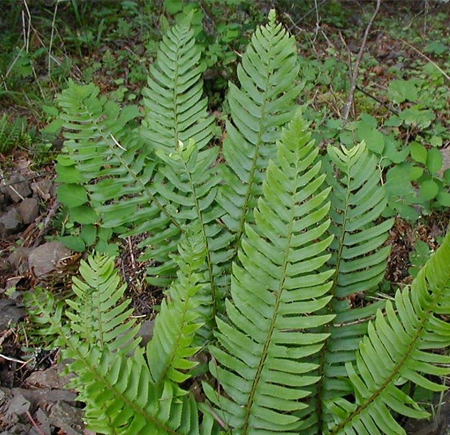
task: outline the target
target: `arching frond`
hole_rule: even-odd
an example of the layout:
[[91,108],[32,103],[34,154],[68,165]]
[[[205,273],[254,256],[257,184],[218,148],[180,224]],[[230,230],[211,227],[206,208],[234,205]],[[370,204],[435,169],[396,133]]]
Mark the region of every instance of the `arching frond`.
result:
[[[89,262],[83,265],[83,276],[85,282],[78,281],[74,286],[74,290],[79,299],[70,304],[73,310],[69,316],[69,322],[65,322],[61,303],[57,303],[54,296],[50,292],[40,291],[31,296],[36,320],[43,325],[47,325],[47,332],[58,336],[55,345],[62,347],[62,357],[69,360],[67,371],[76,374],[70,385],[79,392],[78,398],[86,403],[85,418],[90,428],[98,433],[108,434],[139,435],[149,434],[162,435],[214,435],[218,433],[218,428],[209,414],[202,417],[194,398],[187,395],[180,396],[180,388],[169,380],[154,384],[152,374],[141,349],[130,345],[136,332],[131,321],[125,321],[121,313],[125,313],[123,309],[129,302],[117,303],[123,295],[124,287],[118,287],[117,272],[112,266],[113,261],[110,257],[89,257]],[[85,320],[90,325],[95,325],[90,315],[84,315],[92,312],[92,301],[98,301],[97,318],[104,320],[105,331],[99,331],[96,327],[88,326],[83,330]],[[112,297],[110,301],[103,300],[106,293]],[[109,319],[113,313],[117,314],[114,321]],[[181,368],[180,361],[173,368]],[[85,303],[91,297],[91,302]]]
[[322,189],[325,176],[320,174],[320,164],[317,160],[318,150],[310,140],[301,117],[297,115],[283,135],[278,145],[278,164],[270,162],[263,188],[264,193],[255,212],[255,224],[246,226],[242,247],[239,251],[239,263],[234,265],[230,299],[225,306],[230,323],[218,319],[217,345],[210,349],[214,358],[209,367],[220,386],[216,391],[205,384],[206,394],[216,407],[215,411],[223,422],[241,435],[249,434],[298,433],[299,422],[294,412],[307,406],[300,400],[309,394],[306,387],[318,381],[312,373],[318,366],[307,361],[308,357],[319,352],[327,335],[310,331],[333,320],[334,315],[318,315],[319,311],[329,302],[330,277],[334,271],[318,272],[330,256],[325,252],[333,237],[318,241],[328,228],[329,223],[326,219],[329,207],[327,200],[329,189]]
[[435,351],[450,346],[450,326],[439,314],[449,313],[450,287],[450,232],[446,237],[443,244],[420,272],[410,288],[397,291],[394,303],[388,301],[384,312],[378,311],[375,321],[369,323],[368,334],[360,344],[355,363],[347,362],[346,367],[355,397],[353,402],[340,398],[330,403],[329,407],[335,418],[335,423],[330,426],[330,434],[406,434],[391,413],[395,413],[414,418],[422,418],[428,415],[401,387],[406,380],[431,391],[443,391],[447,387],[441,383],[430,380],[429,376],[436,377],[449,375],[450,357]]
[[114,259],[110,257],[97,255],[88,257],[88,262],[81,261],[79,271],[83,280],[74,276],[72,290],[75,297],[65,301],[72,310],[67,310],[65,314],[70,320],[71,330],[77,335],[77,339],[84,342],[89,346],[102,348],[107,346],[111,351],[119,351],[125,354],[133,352],[141,340],[136,338],[139,328],[135,323],[135,319],[129,320],[133,310],[129,307],[131,300],[122,300],[126,287],[125,285],[120,285],[120,277],[114,266]]
[[180,384],[190,377],[188,371],[196,365],[190,358],[200,349],[192,345],[197,331],[202,325],[201,306],[202,298],[197,295],[202,291],[201,277],[197,272],[203,267],[206,254],[205,245],[201,233],[197,232],[182,240],[179,247],[180,257],[177,262],[179,267],[178,278],[168,290],[165,298],[162,303],[160,312],[155,322],[152,339],[147,346],[146,354],[153,381],[157,384],[161,384],[168,380]]
[[297,56],[294,38],[288,36],[285,30],[275,22],[275,12],[271,11],[268,24],[256,30],[237,70],[240,89],[230,82],[228,100],[230,106],[231,118],[227,123],[227,136],[223,145],[223,153],[226,160],[223,177],[225,182],[221,188],[218,200],[226,213],[222,219],[231,231],[237,235],[236,246],[238,246],[245,222],[252,220],[251,215],[259,197],[262,193],[262,185],[269,160],[276,158],[276,141],[280,136],[281,128],[289,122],[295,109],[295,103],[301,88],[296,83],[298,72]]
[[150,72],[151,76],[148,80],[148,88],[143,90],[144,104],[147,111],[142,127],[142,135],[146,139],[153,149],[159,149],[169,153],[175,150],[180,141],[186,143],[190,140],[196,141],[199,150],[204,149],[208,144],[212,136],[211,126],[213,119],[207,112],[207,99],[203,97],[202,65],[200,61],[201,52],[195,41],[194,32],[190,26],[189,17],[182,22],[170,29],[160,43],[155,63],[151,65]]
[[332,299],[326,311],[337,316],[323,331],[331,334],[323,348],[318,362],[320,366],[319,374],[321,378],[314,393],[317,397],[310,411],[318,416],[311,418],[312,425],[308,430],[304,426],[305,435],[317,433],[330,417],[323,405],[324,401],[351,393],[351,389],[345,369],[345,363],[354,360],[360,341],[367,331],[367,321],[383,303],[372,304],[363,308],[354,307],[350,299],[356,296],[361,297],[366,292],[374,288],[384,277],[390,246],[383,246],[387,239],[393,220],[378,222],[381,214],[386,206],[386,194],[380,182],[381,176],[375,157],[371,155],[365,144],[361,143],[350,149],[328,146],[328,156],[332,163],[328,168],[327,181],[332,188],[330,197],[331,203],[330,215],[331,219],[330,232],[335,236],[330,248],[332,254],[327,266],[336,270],[330,292]]

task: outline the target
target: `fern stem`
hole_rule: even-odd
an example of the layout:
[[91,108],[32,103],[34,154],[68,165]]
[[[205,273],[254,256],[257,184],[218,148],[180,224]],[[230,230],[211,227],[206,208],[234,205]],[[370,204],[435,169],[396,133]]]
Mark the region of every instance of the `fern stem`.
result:
[[[332,285],[329,292],[332,298],[326,309],[329,314],[335,314],[335,310],[332,308],[336,299],[336,292],[344,244],[344,240],[347,222],[348,210],[349,209],[348,205],[350,201],[350,166],[347,172],[347,185],[344,214],[343,219],[342,230],[339,238],[337,254],[337,260]],[[323,399],[325,378],[324,371],[325,364],[327,357],[330,340],[326,340],[323,347],[320,352],[319,367],[318,373],[319,379],[317,386],[317,410],[320,433],[324,433],[324,426],[326,423],[323,417],[324,413]],[[324,326],[324,332],[329,333],[330,329],[333,324],[332,321]]]
[[[259,365],[253,381],[246,407],[246,413],[243,428],[243,434],[247,433],[249,426],[249,421],[251,413],[251,409],[255,398],[256,391],[262,375],[269,352],[269,348],[274,331],[281,301],[281,296],[284,289],[284,285],[288,263],[289,252],[291,248],[291,243],[293,232],[293,224],[295,217],[294,205],[293,203],[290,210],[291,214],[289,224],[287,241],[283,259],[283,265],[278,289],[272,317],[266,341],[263,348]],[[291,192],[291,198],[295,198],[295,192]]]
[[193,192],[194,201],[198,219],[201,225],[201,232],[203,240],[204,245],[206,248],[206,257],[210,284],[211,288],[212,308],[213,312],[212,314],[214,322],[218,310],[217,309],[218,300],[217,293],[217,288],[214,277],[213,272],[213,264],[209,247],[209,242],[207,237],[203,215],[201,211],[200,206],[198,199],[197,190],[190,171],[189,171],[185,161],[183,161],[184,168],[188,176],[190,185]]
[[[274,69],[270,68],[270,62],[269,64],[269,75],[266,77],[265,88],[261,113],[262,113],[259,124],[258,134],[249,177],[249,182],[245,197],[244,204],[242,208],[242,213],[239,224],[239,228],[236,237],[235,246],[231,261],[236,257],[238,251],[241,238],[244,231],[244,226],[247,219],[247,214],[250,204],[250,198],[252,194],[252,190],[255,180],[254,173],[255,175],[259,153],[262,143],[262,137],[264,130],[264,121],[266,117],[266,110],[265,110],[267,103],[268,85]],[[273,61],[273,55],[269,57],[270,61]]]

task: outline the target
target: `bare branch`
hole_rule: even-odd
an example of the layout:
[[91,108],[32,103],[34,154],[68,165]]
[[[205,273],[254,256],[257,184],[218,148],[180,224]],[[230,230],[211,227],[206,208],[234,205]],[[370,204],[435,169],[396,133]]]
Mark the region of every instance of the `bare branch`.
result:
[[367,42],[368,36],[380,8],[382,0],[376,0],[376,5],[375,10],[366,28],[364,33],[363,38],[359,52],[356,60],[351,79],[350,88],[347,100],[344,106],[344,118],[343,116],[344,125],[347,123],[350,113],[351,108],[353,104],[355,91],[356,89],[359,72],[359,68],[365,49]]

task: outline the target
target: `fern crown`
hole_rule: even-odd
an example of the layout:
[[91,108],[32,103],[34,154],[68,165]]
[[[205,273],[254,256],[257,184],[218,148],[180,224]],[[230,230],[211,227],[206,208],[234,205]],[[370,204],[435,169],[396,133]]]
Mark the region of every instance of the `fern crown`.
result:
[[148,269],[148,282],[161,288],[165,294],[150,343],[144,348],[139,345],[138,331],[112,258],[95,254],[80,266],[81,279],[74,279],[72,298],[64,303],[48,293],[36,292],[30,304],[44,334],[57,336],[56,342],[71,361],[67,369],[77,375],[73,383],[86,405],[86,420],[93,431],[109,434],[235,435],[316,434],[403,434],[398,416],[421,418],[427,415],[411,392],[416,388],[440,392],[442,385],[431,379],[449,374],[450,357],[431,351],[450,345],[450,328],[443,318],[450,310],[450,235],[409,287],[398,291],[392,301],[353,306],[355,296],[371,295],[383,279],[389,247],[385,244],[393,221],[381,218],[387,202],[379,167],[363,142],[351,148],[331,146],[322,154],[295,104],[301,92],[294,39],[278,24],[272,11],[267,24],[256,30],[237,70],[238,83],[229,85],[227,135],[221,148],[212,141],[212,121],[203,92],[201,54],[187,20],[173,27],[162,40],[144,95],[144,122],[137,128],[137,108],[123,108],[99,95],[97,86],[71,84],[59,99],[66,133],[66,154],[79,175],[75,184],[85,190],[86,200],[95,212],[97,226],[124,236],[141,235],[144,260],[152,260]]

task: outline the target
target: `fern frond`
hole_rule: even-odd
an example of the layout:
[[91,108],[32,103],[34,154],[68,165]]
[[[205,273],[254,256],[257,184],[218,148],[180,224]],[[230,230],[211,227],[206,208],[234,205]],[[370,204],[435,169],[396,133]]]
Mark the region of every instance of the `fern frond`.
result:
[[291,120],[301,87],[295,84],[299,71],[294,37],[288,36],[285,30],[275,22],[275,12],[271,11],[268,24],[256,30],[237,70],[240,89],[230,82],[229,87],[228,102],[230,106],[231,120],[227,122],[227,136],[223,145],[223,153],[227,163],[223,168],[224,183],[220,190],[218,201],[226,213],[222,218],[231,232],[236,234],[236,250],[246,221],[252,221],[251,215],[259,197],[262,193],[262,185],[269,160],[276,158],[276,142],[280,136],[281,128]]
[[82,86],[69,81],[69,87],[61,93],[58,102],[62,110],[61,117],[65,131],[65,146],[71,159],[76,163],[76,167],[89,194],[90,203],[98,213],[103,227],[112,228],[139,224],[144,218],[139,212],[141,207],[145,207],[145,218],[150,219],[162,212],[165,218],[164,225],[178,224],[167,209],[154,197],[150,182],[154,173],[155,163],[151,157],[152,150],[144,145],[130,123],[139,113],[136,107],[121,108],[118,104],[109,101],[104,97],[98,97],[99,89],[93,84]]
[[347,362],[346,368],[354,393],[354,403],[344,399],[336,399],[328,405],[335,418],[335,424],[330,427],[330,434],[350,433],[355,434],[406,434],[391,413],[392,412],[415,418],[422,418],[428,415],[401,387],[406,380],[431,391],[442,391],[446,389],[445,385],[429,379],[428,376],[434,377],[445,376],[450,373],[450,357],[435,351],[450,346],[450,325],[439,316],[450,312],[450,235],[448,233],[442,245],[419,273],[412,286],[396,293],[394,303],[388,301],[384,312],[378,311],[375,320],[369,324],[368,334],[360,344],[355,363]]
[[[214,162],[210,159],[216,151],[212,149],[205,149],[211,139],[213,118],[207,113],[207,99],[203,97],[202,67],[200,62],[201,52],[195,41],[194,33],[187,18],[181,23],[173,27],[162,40],[155,63],[150,68],[151,76],[148,81],[149,87],[144,90],[144,102],[147,112],[142,124],[141,133],[151,148],[165,154],[175,153],[181,143],[186,144],[190,141],[195,141],[199,156],[197,167],[197,178],[203,187],[197,186],[201,193],[201,205],[203,213],[206,206],[210,206],[215,197],[217,178],[212,176],[210,168]],[[184,179],[185,171],[178,173],[179,166],[167,161],[158,164],[158,174],[152,182],[158,192],[158,199],[171,213],[178,225],[168,225],[162,209],[160,218],[147,219],[130,234],[145,233],[150,235],[140,245],[147,248],[142,260],[151,259],[160,263],[148,269],[150,283],[165,286],[175,277],[175,266],[170,255],[176,253],[181,228],[193,218],[198,218],[198,210],[193,208],[191,198],[196,196],[192,190],[188,179]],[[190,187],[186,191],[186,183]]]
[[[263,188],[264,194],[255,210],[255,225],[247,225],[239,254],[239,264],[234,264],[231,288],[231,299],[225,304],[229,323],[218,319],[217,345],[210,348],[214,359],[210,364],[210,370],[221,387],[216,390],[205,384],[206,394],[216,407],[216,412],[222,421],[241,435],[249,434],[298,433],[299,421],[294,412],[307,406],[300,400],[309,394],[306,387],[319,381],[312,373],[318,367],[307,359],[320,351],[327,334],[310,332],[315,328],[330,322],[334,316],[317,314],[329,301],[330,278],[334,271],[318,272],[330,256],[325,252],[332,240],[331,236],[319,242],[330,224],[326,219],[329,207],[327,200],[329,189],[321,188],[326,175],[320,175],[321,163],[317,160],[318,149],[310,139],[302,119],[298,114],[283,134],[278,146],[278,164],[270,162]],[[224,394],[218,395],[223,388]]]
[[[164,178],[165,164],[154,156],[153,151],[174,152],[180,141],[195,140],[201,154],[211,138],[213,118],[207,114],[207,101],[202,96],[202,69],[199,65],[200,53],[188,20],[170,29],[163,40],[155,62],[150,69],[149,88],[144,91],[147,113],[142,125],[140,137],[130,124],[130,120],[139,114],[136,109],[122,109],[116,104],[97,97],[99,90],[93,85],[82,87],[72,84],[60,95],[59,104],[64,110],[64,126],[68,131],[66,145],[87,183],[94,178],[98,182],[87,185],[92,205],[102,219],[102,226],[132,228],[125,235],[147,234],[147,238],[139,246],[147,249],[141,260],[151,259],[153,264],[148,271],[150,284],[166,287],[175,276],[175,265],[171,258],[174,253],[189,211],[182,213],[185,192],[176,189],[178,174],[173,178]],[[158,185],[161,192],[154,188]]]
[[23,136],[24,130],[24,126],[25,122],[23,118],[19,117],[12,122],[6,113],[4,113],[0,118],[0,153],[6,154],[19,144]]
[[[221,277],[228,271],[231,254],[229,247],[233,238],[231,234],[217,222],[223,212],[215,201],[220,180],[214,167],[218,153],[217,147],[209,148],[201,152],[195,142],[191,140],[186,144],[181,142],[175,151],[169,155],[157,153],[166,164],[160,167],[160,172],[155,187],[161,197],[168,198],[173,206],[177,203],[177,219],[186,222],[186,228],[190,225],[199,226],[203,244],[206,248],[205,264],[202,271],[204,275],[203,281],[208,290],[201,293],[205,296],[203,305],[206,309],[204,313],[204,322],[210,327],[218,310],[217,306],[223,298]],[[206,330],[202,329],[205,334],[205,338],[210,337]]]
[[70,320],[71,329],[77,336],[79,340],[84,342],[89,346],[107,347],[113,352],[118,350],[126,354],[135,350],[141,340],[136,337],[139,327],[134,324],[136,319],[130,320],[133,309],[128,308],[131,300],[122,301],[126,287],[126,284],[120,285],[120,278],[114,266],[114,260],[110,257],[97,255],[88,257],[88,263],[81,261],[79,271],[84,281],[74,276],[72,290],[75,297],[65,301],[72,310],[67,310],[65,314]]
[[365,144],[361,143],[351,149],[328,147],[328,155],[334,165],[334,170],[328,171],[327,183],[332,186],[330,215],[331,219],[330,232],[335,236],[330,248],[332,255],[327,265],[336,270],[330,294],[334,296],[328,309],[337,315],[332,323],[325,330],[331,334],[322,352],[322,379],[318,385],[319,402],[318,406],[320,410],[322,401],[349,393],[350,389],[345,370],[345,363],[353,360],[361,338],[367,331],[367,319],[374,315],[381,303],[362,308],[351,307],[349,298],[357,293],[362,294],[372,289],[384,278],[390,246],[382,246],[387,239],[389,230],[393,223],[392,219],[376,224],[387,203],[385,191],[380,182],[381,176],[375,157],[370,154]]
[[152,148],[162,150],[168,153],[173,152],[181,141],[187,143],[190,139],[195,141],[200,151],[207,146],[212,136],[211,126],[214,119],[207,114],[207,99],[203,97],[202,65],[200,61],[201,52],[195,41],[194,33],[187,18],[182,22],[170,29],[161,42],[158,51],[156,60],[150,68],[151,76],[148,80],[148,88],[143,90],[144,104],[147,110],[146,116],[143,122],[142,134],[148,141]]
[[[83,265],[83,275],[86,280],[86,287],[78,282],[74,287],[78,294],[82,294],[80,302],[71,304],[75,311],[70,316],[71,320],[65,324],[62,315],[62,304],[56,302],[52,293],[41,291],[32,296],[34,317],[39,323],[48,325],[46,332],[59,335],[55,344],[62,347],[62,357],[69,360],[68,371],[77,374],[71,384],[79,393],[79,399],[86,403],[85,418],[89,427],[99,433],[109,434],[138,435],[150,434],[161,435],[215,435],[219,430],[209,415],[204,415],[202,420],[194,399],[189,396],[180,396],[178,386],[168,381],[155,385],[152,379],[151,372],[142,351],[134,347],[134,355],[124,352],[131,350],[130,346],[117,346],[116,341],[129,343],[129,332],[117,324],[113,331],[124,335],[106,339],[113,329],[108,329],[101,340],[97,338],[103,335],[93,327],[83,332],[81,322],[91,318],[92,303],[83,303],[90,294],[93,299],[98,299],[93,294],[97,292],[104,293],[115,287],[121,297],[124,287],[117,288],[116,273],[111,267],[111,258],[91,257],[88,264]],[[116,309],[119,319],[123,310],[123,304],[118,304],[111,310],[110,304],[103,302],[98,307],[98,319],[103,318]],[[87,333],[94,331],[94,338],[89,339]],[[107,319],[105,326],[112,325]]]
[[146,353],[153,381],[157,384],[162,384],[168,380],[178,383],[182,383],[191,376],[187,372],[197,364],[189,359],[200,349],[192,345],[196,332],[202,325],[202,318],[200,309],[202,300],[197,294],[202,291],[201,277],[197,272],[203,266],[206,254],[204,242],[201,233],[197,232],[182,240],[179,247],[180,252],[178,278],[168,290],[166,299],[162,303],[160,312],[156,320],[152,339],[147,346]]

